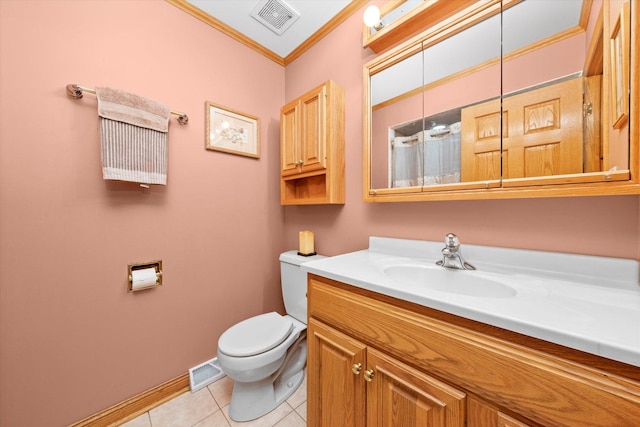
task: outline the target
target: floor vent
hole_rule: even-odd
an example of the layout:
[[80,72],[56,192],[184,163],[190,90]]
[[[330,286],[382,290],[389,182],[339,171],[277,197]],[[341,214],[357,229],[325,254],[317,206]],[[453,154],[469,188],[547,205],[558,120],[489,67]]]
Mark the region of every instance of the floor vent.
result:
[[225,376],[217,361],[217,357],[210,360],[190,369],[189,370],[190,388],[192,393],[208,385]]
[[251,16],[280,36],[285,31],[299,18],[300,14],[297,12],[289,5],[282,0],[260,0],[251,12]]

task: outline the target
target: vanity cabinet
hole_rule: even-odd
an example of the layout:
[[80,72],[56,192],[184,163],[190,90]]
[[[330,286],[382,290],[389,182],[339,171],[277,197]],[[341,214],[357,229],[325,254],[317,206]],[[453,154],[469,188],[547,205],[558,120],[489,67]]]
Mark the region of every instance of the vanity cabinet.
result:
[[308,400],[308,418],[315,421],[309,425],[326,426],[360,426],[364,427],[407,426],[464,427],[464,414],[465,394],[423,373],[320,322],[312,319],[308,324],[309,372],[308,382],[318,395]]
[[635,426],[640,418],[640,376],[638,368],[459,317],[310,274],[308,285],[308,410],[307,421],[309,426],[408,426],[417,425],[485,427],[560,426]]
[[281,108],[280,134],[281,144],[281,204],[286,205],[297,204],[344,203],[344,164],[344,129],[345,123],[344,90],[333,81],[328,81],[287,104]]

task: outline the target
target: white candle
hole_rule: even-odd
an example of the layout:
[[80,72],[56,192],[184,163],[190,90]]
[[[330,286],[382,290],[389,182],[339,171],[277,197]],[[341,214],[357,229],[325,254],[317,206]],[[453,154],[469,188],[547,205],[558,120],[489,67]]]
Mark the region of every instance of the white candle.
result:
[[314,253],[314,236],[313,232],[309,231],[299,231],[299,252],[304,255],[308,255]]

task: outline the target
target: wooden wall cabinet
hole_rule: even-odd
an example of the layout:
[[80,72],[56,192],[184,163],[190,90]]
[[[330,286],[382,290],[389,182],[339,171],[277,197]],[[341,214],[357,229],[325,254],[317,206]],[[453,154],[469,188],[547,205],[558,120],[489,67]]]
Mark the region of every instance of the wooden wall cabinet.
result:
[[345,182],[344,137],[345,123],[344,90],[333,81],[328,81],[281,107],[280,135],[281,145],[281,205],[314,204],[343,204],[345,197]]
[[638,368],[479,323],[310,274],[308,286],[308,379],[307,422],[309,426],[464,426],[471,427],[598,426],[635,426],[640,418],[640,372]]
[[[539,23],[535,22],[533,10],[543,2],[512,0],[435,0],[423,3],[373,34],[367,28],[364,43],[376,52],[389,49],[365,65],[363,76],[363,200],[367,202],[387,202],[556,197],[640,194],[640,100],[640,7],[632,0],[576,1],[572,19],[554,34],[535,34],[537,29],[547,29],[546,17],[567,18],[567,10],[552,12],[547,6]],[[457,137],[430,144],[424,142],[425,133],[430,137],[437,125],[449,125],[462,130],[461,154],[457,153]],[[403,2],[388,2],[390,9]],[[559,6],[570,2],[549,2]]]

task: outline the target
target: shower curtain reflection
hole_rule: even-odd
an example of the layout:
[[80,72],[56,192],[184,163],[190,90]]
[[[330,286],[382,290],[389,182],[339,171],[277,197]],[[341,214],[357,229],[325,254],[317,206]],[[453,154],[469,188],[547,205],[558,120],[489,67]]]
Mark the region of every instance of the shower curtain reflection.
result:
[[460,182],[460,146],[461,142],[460,123],[458,122],[451,125],[445,130],[425,130],[410,136],[395,136],[391,142],[391,188],[397,188],[415,186],[425,186]]
[[397,136],[391,142],[391,157],[392,161],[391,168],[391,188],[396,188],[416,186],[423,186],[423,180],[422,178],[423,174],[424,144],[418,141],[418,136]]

